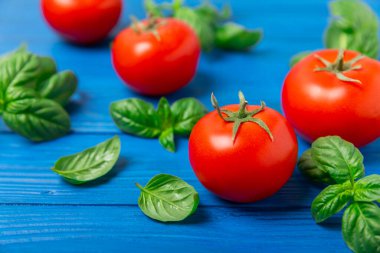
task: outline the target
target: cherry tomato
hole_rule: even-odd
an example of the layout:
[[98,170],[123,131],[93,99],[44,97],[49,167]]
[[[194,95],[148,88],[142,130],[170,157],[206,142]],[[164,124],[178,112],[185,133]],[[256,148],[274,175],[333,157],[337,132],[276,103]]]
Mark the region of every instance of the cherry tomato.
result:
[[308,56],[293,67],[285,80],[282,95],[282,101],[283,109],[288,120],[303,138],[310,142],[320,137],[331,135],[337,135],[359,147],[372,142],[380,136],[380,63],[353,51],[321,50]]
[[[254,202],[269,197],[278,191],[288,180],[291,176],[296,164],[298,148],[295,132],[285,118],[276,111],[263,105],[259,106],[247,106],[244,111],[242,104],[229,105],[210,113],[203,117],[195,126],[192,131],[189,142],[189,154],[190,162],[197,177],[206,188],[215,194],[224,199],[236,202]],[[233,139],[233,129],[237,130]],[[219,108],[215,100],[214,107]]]
[[121,14],[122,8],[122,0],[41,0],[41,6],[44,17],[50,26],[63,37],[69,41],[80,44],[92,44],[103,40],[117,23]]
[[191,81],[195,74],[201,50],[197,36],[191,28],[182,21],[170,18],[164,19],[151,19],[138,23],[135,22],[132,26],[122,31],[116,38],[112,47],[112,58],[114,67],[117,73],[129,87],[138,92],[147,95],[164,95],[175,91],[185,86]]

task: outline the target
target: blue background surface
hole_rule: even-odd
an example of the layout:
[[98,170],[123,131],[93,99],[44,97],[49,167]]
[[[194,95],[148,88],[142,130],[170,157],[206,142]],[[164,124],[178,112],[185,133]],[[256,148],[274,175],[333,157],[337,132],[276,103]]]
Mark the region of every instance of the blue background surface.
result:
[[[142,252],[165,252],[172,250],[183,252],[208,252],[215,250],[221,252],[348,252],[341,236],[340,214],[321,225],[316,225],[311,217],[309,205],[320,190],[319,186],[312,185],[296,171],[291,179],[280,192],[266,200],[252,204],[235,204],[218,199],[201,186],[193,173],[188,160],[186,139],[177,139],[178,152],[174,154],[166,152],[156,140],[143,139],[123,134],[115,127],[108,112],[109,104],[114,100],[138,96],[126,88],[115,74],[110,61],[109,41],[97,47],[83,48],[65,43],[47,27],[40,15],[38,0],[1,0],[0,5],[0,54],[18,47],[22,42],[26,42],[33,52],[54,57],[60,70],[71,69],[80,77],[79,89],[68,109],[71,114],[73,133],[60,139],[46,143],[34,144],[11,132],[0,122],[0,252]],[[270,107],[280,110],[280,93],[283,80],[289,69],[288,64],[290,57],[299,51],[322,48],[322,34],[327,22],[328,12],[326,0],[272,0],[262,1],[240,0],[231,2],[235,20],[251,28],[262,27],[266,36],[261,44],[250,53],[210,53],[202,56],[197,76],[189,86],[168,97],[170,101],[189,96],[195,96],[211,109],[209,97],[213,90],[222,104],[237,103],[237,90],[242,89],[252,104],[264,100]],[[153,221],[143,215],[137,206],[139,191],[134,185],[135,181],[144,184],[157,173],[169,173],[179,176],[195,187],[199,193],[201,201],[198,211],[183,223],[164,224]],[[65,182],[49,169],[59,157],[80,151],[115,135],[119,134],[122,141],[121,158],[114,170],[102,180],[83,186],[73,186]],[[380,173],[380,140],[363,149],[367,174]],[[127,1],[123,17],[114,33],[127,25],[129,15],[143,16],[142,1]],[[380,14],[380,3],[375,0],[369,0],[370,5]],[[300,154],[309,145],[300,140]],[[157,98],[145,98],[156,104]],[[192,5],[198,1],[189,1]]]

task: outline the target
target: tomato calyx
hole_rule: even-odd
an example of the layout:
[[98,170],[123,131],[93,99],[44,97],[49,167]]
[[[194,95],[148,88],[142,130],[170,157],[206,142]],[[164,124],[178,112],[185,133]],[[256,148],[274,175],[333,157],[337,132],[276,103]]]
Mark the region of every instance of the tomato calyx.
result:
[[269,128],[266,123],[262,120],[254,117],[256,115],[261,112],[265,110],[266,105],[265,102],[261,101],[261,107],[252,111],[248,111],[246,108],[248,104],[247,100],[245,98],[243,93],[239,90],[239,95],[240,105],[239,110],[236,112],[221,109],[218,103],[214,94],[211,94],[211,102],[213,106],[216,110],[218,114],[224,121],[229,122],[234,122],[232,138],[233,143],[235,142],[238,131],[240,127],[243,123],[250,122],[254,123],[260,126],[269,136],[272,142],[274,140],[273,136]]
[[149,33],[149,32],[153,33],[155,37],[159,40],[161,39],[159,34],[157,30],[158,28],[159,27],[165,24],[165,21],[160,19],[156,17],[149,17],[147,20],[147,22],[142,22],[138,20],[135,16],[132,16],[130,17],[132,21],[131,27],[135,33],[139,34],[144,33]]
[[318,59],[320,62],[324,64],[324,67],[318,67],[314,69],[315,72],[319,72],[326,71],[335,74],[338,79],[342,81],[348,82],[352,82],[360,84],[362,84],[362,82],[361,81],[356,79],[350,78],[344,75],[344,73],[351,71],[359,70],[362,69],[362,65],[355,65],[357,62],[365,57],[364,55],[359,55],[351,60],[346,62],[344,60],[344,55],[345,51],[344,49],[340,49],[338,53],[338,55],[336,59],[333,63],[327,60],[316,54],[316,55],[313,56]]

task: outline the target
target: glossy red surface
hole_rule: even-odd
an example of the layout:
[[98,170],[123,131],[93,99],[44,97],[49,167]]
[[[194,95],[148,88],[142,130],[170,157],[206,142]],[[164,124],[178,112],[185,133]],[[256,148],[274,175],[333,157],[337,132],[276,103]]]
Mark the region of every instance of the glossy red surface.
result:
[[[282,93],[282,103],[285,114],[290,123],[294,126],[300,135],[308,141],[312,141],[323,136],[334,135],[338,135],[358,146],[363,146],[377,139],[380,135],[380,104],[379,100],[380,88],[380,63],[367,57],[359,61],[354,65],[361,65],[362,69],[349,71],[345,73],[346,76],[354,79],[360,80],[362,84],[342,81],[337,78],[334,74],[326,71],[320,72],[313,71],[317,67],[322,67],[323,65],[314,55],[318,55],[333,63],[337,56],[337,50],[322,50],[314,53],[303,60],[294,66],[286,77]],[[359,54],[353,51],[345,51],[344,61],[349,61]]]
[[[274,138],[273,143],[268,134],[257,124],[249,122],[242,124],[238,132],[234,144],[232,140],[232,133],[233,123],[226,122],[220,118],[216,111],[209,113],[196,124],[191,134],[189,144],[189,155],[191,164],[198,178],[207,189],[224,199],[237,202],[252,202],[266,198],[277,192],[288,180],[292,174],[296,164],[298,147],[295,133],[284,117],[274,110],[266,107],[265,110],[253,116],[264,121],[269,128]],[[222,108],[233,111],[238,111],[239,105],[231,105]],[[248,111],[260,108],[257,106],[247,106]]]
[[196,71],[200,54],[200,47],[197,36],[189,26],[181,21],[172,18],[159,21],[155,34],[151,31],[146,31],[136,32],[131,27],[124,30],[116,37],[112,47],[112,57],[114,67],[119,75],[129,87],[140,93],[147,95],[163,95],[174,92],[188,84],[192,79]]

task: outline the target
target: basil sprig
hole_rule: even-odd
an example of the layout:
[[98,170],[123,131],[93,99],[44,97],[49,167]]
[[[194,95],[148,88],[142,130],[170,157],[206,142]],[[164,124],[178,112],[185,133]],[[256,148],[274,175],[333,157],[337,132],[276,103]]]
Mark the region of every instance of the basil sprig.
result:
[[172,16],[185,22],[192,27],[198,36],[203,50],[209,51],[216,47],[221,49],[239,51],[246,50],[257,45],[260,41],[262,37],[262,30],[250,30],[240,25],[230,22],[231,16],[231,11],[229,7],[225,7],[220,11],[214,6],[207,2],[195,8],[192,8],[184,5],[184,1],[178,0],[173,0],[172,3],[166,2],[158,4],[153,0],[145,0],[145,9],[150,16],[162,17],[163,16]]
[[311,207],[312,215],[317,223],[322,222],[343,209],[348,206],[344,213],[342,224],[342,233],[348,247],[353,251],[357,253],[376,252],[380,252],[380,208],[373,202],[380,199],[380,175],[377,174],[364,177],[364,170],[363,157],[359,150],[352,144],[336,136],[318,138],[312,145],[310,149],[303,154],[298,164],[300,171],[311,180],[317,182],[330,184],[314,200]]
[[63,107],[69,100],[75,91],[77,86],[77,80],[74,74],[70,71],[57,72],[55,61],[51,58],[38,56],[28,51],[25,47],[21,48],[0,58],[0,113],[6,125],[15,132],[33,141],[45,141],[57,138],[67,134],[70,130],[70,119],[68,114]]
[[[330,15],[331,15],[329,24],[324,33],[324,44],[326,48],[344,49],[353,50],[372,58],[377,59],[379,55],[380,44],[379,31],[379,20],[375,13],[366,3],[361,0],[338,0],[330,2]],[[306,51],[293,56],[290,62],[290,66],[293,66],[305,57],[310,54],[310,51]]]
[[192,129],[199,119],[205,115],[207,111],[205,107],[197,100],[193,98],[186,98],[178,100],[170,106],[168,100],[165,98],[161,98],[156,111],[153,104],[145,102],[146,101],[136,98],[131,98],[112,103],[110,107],[110,113],[116,125],[124,132],[141,137],[150,138],[158,138],[161,145],[167,150],[171,152],[175,152],[175,146],[174,135],[181,135],[188,136],[191,132]]
[[118,136],[112,138],[95,146],[78,153],[60,158],[55,164],[52,170],[63,177],[67,182],[78,185],[86,183],[97,179],[105,175],[113,168],[119,157],[121,146],[120,140]]
[[144,214],[153,219],[164,222],[174,222],[183,220],[195,212],[199,203],[199,196],[195,189],[180,178],[166,174],[160,174],[155,176],[149,181],[145,187],[143,187],[137,183],[136,185],[141,191],[138,201],[138,205]]
[[379,21],[374,11],[366,4],[360,0],[338,0],[330,3],[330,10],[332,17],[330,23],[325,32],[324,41],[326,47],[329,48],[348,49],[357,51],[372,58],[376,59],[379,54],[379,50],[380,42],[378,32],[379,34]]

